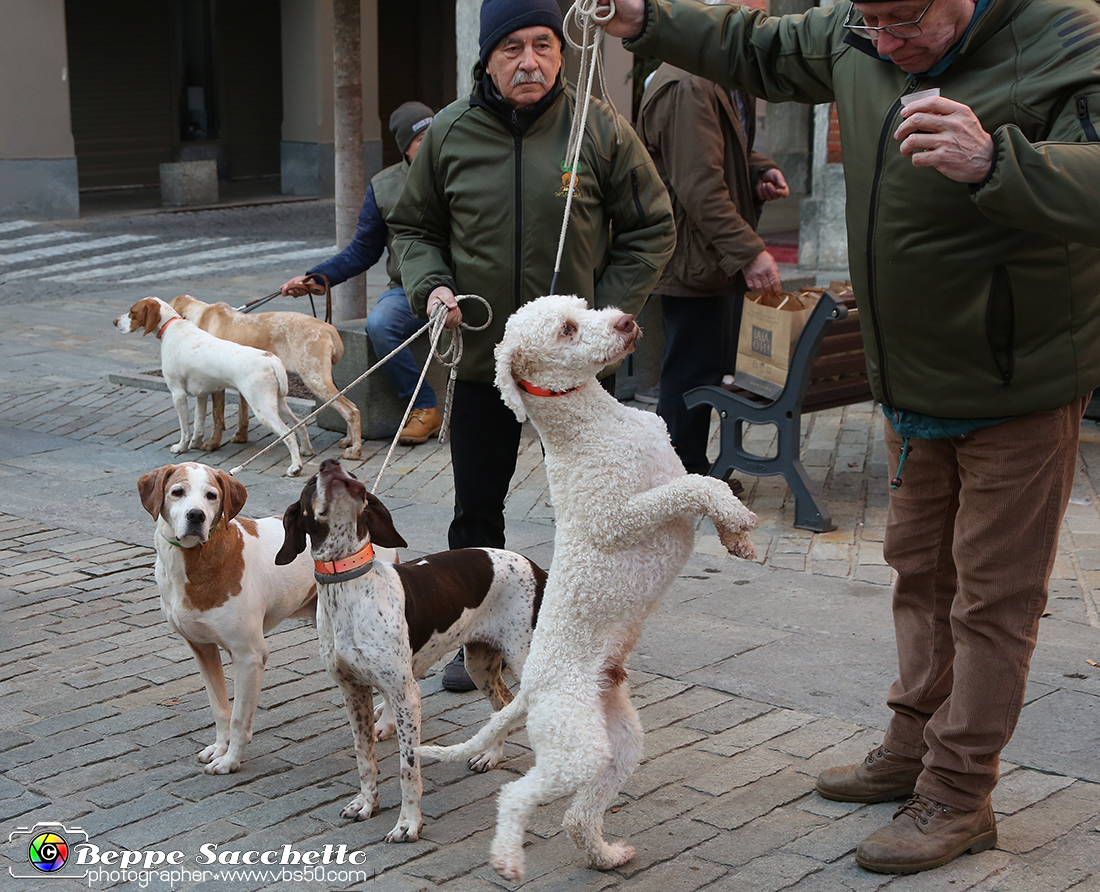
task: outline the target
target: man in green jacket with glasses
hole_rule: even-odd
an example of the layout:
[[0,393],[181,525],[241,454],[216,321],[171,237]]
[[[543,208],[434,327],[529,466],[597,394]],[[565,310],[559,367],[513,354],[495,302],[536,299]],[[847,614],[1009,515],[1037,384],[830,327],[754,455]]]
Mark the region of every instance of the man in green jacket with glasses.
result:
[[866,0],[775,18],[751,9],[662,0],[618,0],[608,31],[632,50],[772,101],[837,102],[845,176],[850,270],[860,314],[872,391],[885,410],[892,489],[883,554],[897,573],[893,604],[900,672],[887,697],[893,715],[883,742],[861,764],[825,770],[816,789],[830,799],[870,803],[911,795],[892,822],[859,844],[855,860],[870,871],[912,874],[996,844],[996,824],[990,802],[1002,753],[1021,713],[1028,670],[1075,471],[1081,416],[1100,375],[1100,8],[1091,0]]

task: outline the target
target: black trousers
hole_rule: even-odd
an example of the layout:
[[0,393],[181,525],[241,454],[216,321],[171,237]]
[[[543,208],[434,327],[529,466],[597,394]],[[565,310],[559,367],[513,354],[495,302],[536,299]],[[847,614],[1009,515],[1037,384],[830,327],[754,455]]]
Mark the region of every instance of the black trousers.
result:
[[478,547],[505,547],[504,505],[511,479],[515,471],[522,426],[511,410],[506,407],[494,385],[458,380],[455,385],[450,422],[450,444],[455,493],[454,516],[448,532],[449,548]]
[[693,297],[661,296],[663,330],[665,343],[660,376],[657,412],[667,424],[673,446],[689,473],[706,474],[711,466],[706,454],[711,412],[710,406],[689,410],[683,400],[684,393],[698,386],[720,384],[723,374],[733,372],[743,298],[739,293],[716,297]]

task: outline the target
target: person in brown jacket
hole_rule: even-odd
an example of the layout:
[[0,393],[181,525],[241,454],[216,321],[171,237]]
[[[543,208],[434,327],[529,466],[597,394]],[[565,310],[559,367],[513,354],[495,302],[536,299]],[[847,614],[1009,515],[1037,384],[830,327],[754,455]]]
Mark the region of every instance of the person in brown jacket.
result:
[[656,412],[666,421],[674,448],[689,473],[706,474],[711,466],[706,454],[711,408],[686,409],[682,394],[696,386],[718,384],[735,354],[744,290],[769,293],[781,290],[777,264],[755,229],[763,202],[789,196],[787,182],[773,161],[751,150],[755,134],[755,102],[745,94],[728,89],[663,63],[652,76],[643,96],[636,128],[672,198],[677,240],[676,249],[654,292],[660,295],[665,342]]

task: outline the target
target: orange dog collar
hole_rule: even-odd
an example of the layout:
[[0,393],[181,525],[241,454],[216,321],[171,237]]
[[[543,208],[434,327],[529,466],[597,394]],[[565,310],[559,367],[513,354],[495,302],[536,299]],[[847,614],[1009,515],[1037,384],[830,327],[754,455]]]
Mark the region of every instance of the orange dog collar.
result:
[[340,582],[359,577],[366,573],[374,559],[374,553],[372,545],[369,541],[363,548],[350,556],[333,561],[314,561],[315,567],[315,576],[319,582],[326,583]]
[[584,385],[580,385],[561,391],[556,391],[540,387],[524,380],[520,379],[517,382],[518,386],[526,392],[532,395],[545,397],[560,396],[579,390]]

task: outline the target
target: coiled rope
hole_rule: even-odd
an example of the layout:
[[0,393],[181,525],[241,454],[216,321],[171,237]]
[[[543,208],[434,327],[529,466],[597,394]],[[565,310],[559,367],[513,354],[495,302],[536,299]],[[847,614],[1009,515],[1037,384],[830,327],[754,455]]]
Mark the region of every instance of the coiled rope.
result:
[[462,357],[463,349],[461,329],[480,332],[492,323],[492,309],[487,300],[479,295],[457,295],[456,300],[477,300],[485,305],[488,317],[485,323],[479,326],[473,326],[463,322],[451,332],[450,345],[441,353],[438,346],[448,309],[441,303],[435,307],[431,319],[398,346],[311,413],[300,420],[284,434],[280,436],[239,465],[230,469],[229,474],[235,475],[312,420],[322,411],[348,392],[427,331],[431,331],[431,347],[416,386],[372,490],[376,491],[382,476],[387,467],[419,393],[433,357],[450,369],[445,396],[441,430],[438,441],[445,443],[458,364]]
[[[611,108],[616,129],[617,143],[622,144],[622,134],[618,114],[608,92],[603,64],[604,25],[615,16],[615,2],[610,0],[608,7],[599,8],[596,0],[576,0],[564,16],[563,33],[568,44],[581,54],[576,92],[581,104],[579,114],[574,114],[567,146],[566,165],[569,171],[569,184],[550,292],[555,293],[563,255],[573,197],[576,187],[580,158],[594,83],[599,83],[602,98]],[[571,29],[579,29],[581,33],[579,42],[572,37]]]

